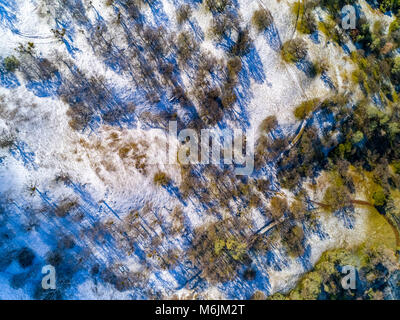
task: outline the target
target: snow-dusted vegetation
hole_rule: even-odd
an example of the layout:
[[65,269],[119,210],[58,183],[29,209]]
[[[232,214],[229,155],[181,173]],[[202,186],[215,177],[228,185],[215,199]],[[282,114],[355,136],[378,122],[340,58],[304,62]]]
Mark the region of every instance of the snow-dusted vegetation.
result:
[[[399,299],[400,266],[398,262],[400,211],[400,150],[398,93],[400,82],[400,62],[397,51],[400,41],[396,2],[389,9],[383,0],[376,5],[361,1],[215,0],[0,0],[0,299],[236,299],[349,297],[351,293],[336,288],[342,264],[354,264],[360,271],[361,286],[353,297]],[[165,147],[180,151],[186,144],[169,134],[171,120],[181,129],[240,130],[255,133],[253,172],[247,176],[235,175],[235,164],[185,164],[164,158]],[[340,28],[341,9],[346,3],[356,6],[357,28],[349,31]],[[56,269],[56,289],[44,290],[42,268],[50,264]],[[383,283],[379,288],[370,284],[376,279]]]

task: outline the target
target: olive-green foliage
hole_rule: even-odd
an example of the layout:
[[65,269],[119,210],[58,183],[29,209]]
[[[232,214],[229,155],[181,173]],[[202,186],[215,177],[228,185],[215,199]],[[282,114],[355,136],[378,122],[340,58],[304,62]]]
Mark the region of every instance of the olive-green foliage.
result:
[[329,64],[327,60],[323,58],[318,58],[313,62],[312,69],[312,75],[317,76],[326,73],[329,69]]
[[400,1],[398,0],[378,0],[379,8],[382,11],[380,12],[386,13],[387,11],[391,11],[395,13],[398,13],[398,11],[400,8]]
[[358,1],[356,0],[322,0],[318,2],[320,3],[319,4],[322,8],[327,9],[330,14],[335,17],[339,16],[343,7],[346,5],[353,5]]
[[394,48],[398,48],[400,45],[400,19],[396,17],[396,19],[392,21],[392,22],[389,27],[388,40],[388,42],[392,44]]
[[170,179],[165,172],[160,171],[156,173],[153,178],[153,182],[157,185],[162,186],[166,186],[170,183]]
[[314,111],[319,104],[320,100],[318,99],[311,99],[303,102],[295,108],[294,113],[295,117],[300,120],[302,120],[306,118],[310,113]]
[[[344,182],[344,181],[341,175],[335,172],[331,172],[329,178],[330,185],[325,191],[323,199],[324,204],[328,206],[328,209],[332,212],[336,211],[350,205],[351,201],[350,193]],[[344,170],[343,175],[347,176]]]
[[30,55],[32,55],[34,52],[35,44],[33,42],[29,42],[25,45],[21,44],[20,43],[17,49],[18,52],[22,53],[26,53]]
[[369,21],[365,18],[363,17],[359,19],[358,18],[356,28],[358,31],[356,34],[355,32],[353,37],[352,35],[352,40],[362,45],[366,48],[368,48],[371,44],[373,40],[372,38],[372,34],[371,34]]
[[400,29],[400,22],[398,17],[396,17],[391,23],[389,26],[389,34],[390,34]]
[[397,160],[393,162],[392,165],[395,171],[395,173],[400,174],[400,160]]
[[13,57],[12,55],[5,58],[3,63],[6,70],[6,71],[10,72],[14,72],[20,65],[20,63],[18,59],[14,56]]
[[373,195],[374,205],[377,206],[381,206],[385,205],[387,201],[387,197],[385,193],[383,188],[379,186],[378,186],[374,192]]
[[381,92],[383,100],[387,98],[393,100],[392,94],[394,90],[390,80],[396,82],[397,76],[396,61],[393,65],[392,58],[380,58],[372,53],[366,57],[360,51],[352,53],[352,60],[357,64],[358,68],[353,71],[351,76],[354,83],[360,85],[365,95],[370,96]]
[[387,26],[386,23],[380,20],[376,20],[378,21],[375,21],[372,27],[371,40],[372,40],[369,46],[370,49],[374,52],[378,54],[384,51],[384,47],[387,42],[386,33]]
[[312,11],[315,7],[316,3],[312,1],[298,1],[293,4],[292,8],[292,12],[296,18],[297,23],[296,27],[298,31],[304,34],[310,34],[317,30],[317,24],[314,15]]
[[[383,296],[382,291],[386,289],[391,289],[387,281],[391,275],[393,271],[399,268],[399,264],[395,257],[394,252],[384,247],[375,248],[371,247],[362,246],[354,250],[346,249],[336,249],[325,252],[317,263],[312,271],[306,274],[288,294],[277,293],[267,298],[273,300],[281,300],[285,299],[296,300],[313,300],[321,298],[328,299],[375,299]],[[356,284],[358,290],[344,289],[341,283],[343,275],[340,271],[342,267],[347,265],[354,266],[357,270],[358,278]],[[382,283],[382,285],[377,286],[377,283]]]
[[350,205],[351,204],[351,200],[350,195],[347,188],[346,187],[342,185],[338,186],[336,185],[332,185],[327,188],[324,195],[323,200],[324,204],[328,205],[330,211],[334,212],[345,207]]
[[202,274],[206,279],[212,283],[216,283],[229,280],[233,278],[237,275],[237,269],[246,258],[247,244],[246,238],[240,233],[238,228],[243,221],[242,217],[235,219],[227,219],[200,227],[195,230],[193,240],[188,254],[193,263],[202,269]]
[[318,23],[318,27],[320,31],[324,34],[327,39],[335,42],[341,44],[343,41],[343,33],[341,29],[340,29],[335,21],[328,17],[325,21],[321,21]]
[[299,38],[297,38],[289,40],[282,45],[281,51],[281,55],[284,61],[288,62],[293,63],[300,61],[306,57],[308,48],[306,43],[303,39]]
[[356,144],[360,142],[364,139],[364,136],[362,132],[360,131],[356,131],[358,132],[355,132],[352,138],[352,142]]
[[286,211],[287,213],[288,209],[288,204],[286,199],[284,198],[278,197],[276,196],[272,198],[270,202],[271,208],[271,212],[274,219],[278,219],[282,218]]
[[[354,108],[351,115],[350,121],[342,124],[341,129],[344,140],[328,155],[335,161],[346,159],[360,166],[366,166],[372,170],[379,164],[379,161],[386,160],[390,163],[400,159],[399,144],[400,129],[398,125],[400,118],[400,111],[397,105],[391,106],[383,110],[366,102],[360,102]],[[362,137],[363,141],[361,145],[357,143],[357,140]],[[393,181],[396,180],[394,176]]]
[[395,58],[394,61],[391,71],[391,73],[394,79],[399,82],[400,80],[400,56],[399,56]]

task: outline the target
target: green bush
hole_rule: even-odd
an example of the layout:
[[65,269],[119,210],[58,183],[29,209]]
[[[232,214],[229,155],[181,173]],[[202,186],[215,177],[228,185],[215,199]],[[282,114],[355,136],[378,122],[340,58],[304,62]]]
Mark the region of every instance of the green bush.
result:
[[18,59],[16,57],[12,56],[9,56],[5,58],[3,63],[6,70],[6,71],[10,72],[14,72],[20,65],[20,63]]
[[396,161],[392,162],[392,165],[394,170],[396,174],[400,174],[400,160],[395,160]]
[[400,1],[398,0],[378,0],[379,6],[379,8],[382,13],[386,13],[388,11],[392,11],[396,13],[398,10],[400,6]]
[[297,26],[297,30],[302,33],[307,34],[311,34],[317,30],[317,24],[314,16],[312,12],[306,12],[301,18]]
[[392,21],[390,25],[389,26],[389,33],[392,33],[400,29],[400,22],[399,18],[396,17],[396,19]]
[[319,5],[323,8],[327,9],[327,10],[331,15],[336,17],[339,16],[342,9],[345,5],[352,5],[354,4],[358,1],[356,0],[319,0]]
[[317,106],[319,102],[319,99],[311,99],[303,102],[295,108],[294,113],[294,115],[297,119],[302,120],[306,118],[310,113],[314,111]]
[[375,191],[373,194],[374,205],[378,206],[382,206],[386,204],[387,200],[387,199],[386,195],[382,187],[379,186]]
[[283,44],[281,51],[281,55],[284,61],[292,63],[296,63],[296,62],[300,61],[306,57],[308,48],[306,43],[303,39],[297,38],[289,40]]
[[327,60],[322,58],[318,58],[312,65],[312,71],[311,69],[312,76],[317,76],[323,74],[321,73],[326,73],[329,69],[329,64]]
[[370,30],[370,26],[369,22],[365,17],[361,17],[361,18],[357,20],[357,24],[356,28],[358,32],[350,35],[352,35],[352,39],[354,42],[358,42],[360,44],[365,48],[369,48],[373,40],[371,31]]
[[[318,23],[318,27],[320,31],[324,34],[327,39],[335,42],[339,44],[341,44],[344,40],[344,35],[342,29],[337,28],[337,23],[329,17],[326,21],[322,21]],[[354,39],[352,40],[356,41],[358,40]]]
[[156,185],[163,186],[167,186],[170,182],[170,178],[164,172],[160,171],[154,175],[153,181]]
[[296,17],[296,23],[297,21],[296,29],[301,33],[306,34],[310,34],[314,32],[317,28],[317,24],[313,13],[312,12],[315,6],[315,4],[311,2],[306,2],[306,4],[299,2],[295,2],[297,3],[294,3],[292,8],[292,12]]
[[364,139],[364,136],[362,132],[360,131],[356,131],[358,132],[355,132],[352,138],[352,142],[355,144],[359,143],[360,142]]
[[394,62],[393,66],[391,70],[391,73],[395,80],[400,80],[400,57],[396,57],[394,60]]
[[396,48],[399,46],[400,42],[400,19],[398,18],[397,18],[390,24],[389,29],[389,38]]
[[329,208],[331,212],[334,212],[347,206],[351,204],[351,199],[348,190],[345,186],[341,185],[332,185],[327,188],[324,194],[323,201]]

